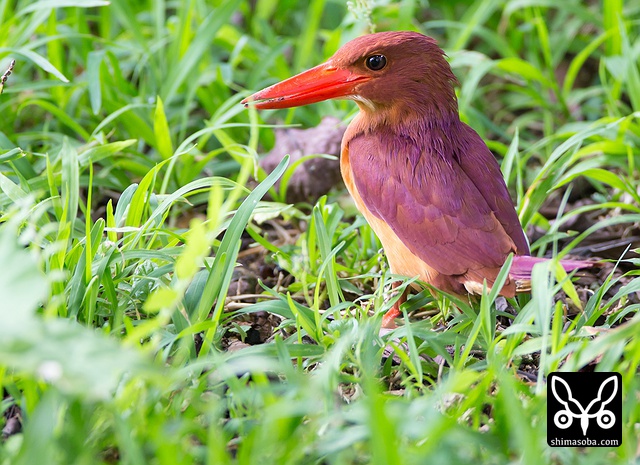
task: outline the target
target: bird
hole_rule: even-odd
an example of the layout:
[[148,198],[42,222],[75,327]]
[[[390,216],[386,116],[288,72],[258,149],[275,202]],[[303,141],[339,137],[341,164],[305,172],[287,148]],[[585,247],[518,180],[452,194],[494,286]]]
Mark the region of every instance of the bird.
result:
[[[360,36],[344,44],[326,62],[253,94],[240,103],[260,109],[279,109],[311,104],[329,99],[351,99],[358,105],[359,111],[349,124],[341,143],[340,166],[343,180],[357,207],[380,239],[392,274],[417,278],[437,289],[453,295],[482,294],[484,286],[491,288],[509,255],[514,254],[510,272],[499,294],[508,297],[530,290],[530,277],[533,266],[546,259],[531,256],[527,240],[497,160],[477,132],[460,119],[455,88],[458,81],[435,39],[417,32],[407,31],[389,31]],[[393,329],[405,297],[404,293],[383,317],[382,327]],[[561,264],[566,271],[593,266],[593,262],[562,259]]]

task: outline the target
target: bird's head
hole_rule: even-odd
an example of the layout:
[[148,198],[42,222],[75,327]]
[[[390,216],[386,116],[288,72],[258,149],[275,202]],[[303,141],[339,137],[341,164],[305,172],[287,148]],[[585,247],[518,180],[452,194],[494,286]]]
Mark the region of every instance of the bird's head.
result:
[[295,107],[334,98],[351,99],[357,102],[363,112],[370,113],[418,113],[426,116],[442,114],[457,114],[457,103],[453,87],[456,79],[435,40],[419,33],[403,31],[399,32],[383,32],[359,37],[347,43],[324,63],[258,92],[243,100],[243,105],[251,104],[259,109],[274,109]]

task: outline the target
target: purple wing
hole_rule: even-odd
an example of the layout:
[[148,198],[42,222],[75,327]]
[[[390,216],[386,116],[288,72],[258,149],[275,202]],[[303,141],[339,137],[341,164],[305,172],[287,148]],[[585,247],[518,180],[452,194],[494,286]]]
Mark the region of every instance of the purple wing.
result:
[[503,176],[498,163],[480,136],[470,127],[464,123],[460,123],[460,134],[457,145],[460,153],[459,162],[460,166],[480,192],[500,222],[507,233],[513,240],[517,248],[517,255],[529,255],[529,249],[528,242],[522,228],[506,185],[503,181]]
[[470,271],[501,267],[510,252],[521,253],[529,251],[497,163],[482,140],[476,135],[482,146],[475,146],[476,140],[471,140],[464,144],[451,140],[449,133],[430,128],[418,137],[381,131],[358,135],[349,142],[349,156],[355,184],[365,205],[372,213],[386,222],[409,249],[438,272],[447,275],[464,275]]

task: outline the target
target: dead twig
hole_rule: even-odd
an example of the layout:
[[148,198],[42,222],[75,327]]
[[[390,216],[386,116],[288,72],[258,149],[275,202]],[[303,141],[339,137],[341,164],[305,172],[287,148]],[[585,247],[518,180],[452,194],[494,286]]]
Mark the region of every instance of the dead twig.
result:
[[4,85],[11,74],[14,68],[15,64],[15,60],[12,60],[7,70],[2,76],[0,79],[0,94],[2,94],[4,87]]

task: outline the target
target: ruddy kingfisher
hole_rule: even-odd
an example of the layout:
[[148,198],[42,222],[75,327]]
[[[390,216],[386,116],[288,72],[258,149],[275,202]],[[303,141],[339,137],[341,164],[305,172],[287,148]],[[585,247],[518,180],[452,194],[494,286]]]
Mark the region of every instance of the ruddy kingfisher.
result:
[[[515,254],[509,276],[499,294],[512,298],[517,291],[528,291],[532,266],[543,259],[531,257],[527,241],[497,161],[480,136],[460,119],[454,85],[458,82],[435,39],[415,32],[400,31],[369,34],[348,42],[324,63],[256,93],[241,102],[259,109],[275,109],[299,106],[334,98],[350,99],[356,102],[360,110],[349,125],[342,141],[341,156],[341,171],[346,186],[357,206],[381,241],[392,273],[419,279],[445,292],[458,295],[482,293],[484,282],[491,287],[510,253]],[[394,319],[400,315],[401,298],[383,317],[383,327],[395,327]],[[592,266],[591,262],[561,261],[566,271]]]

